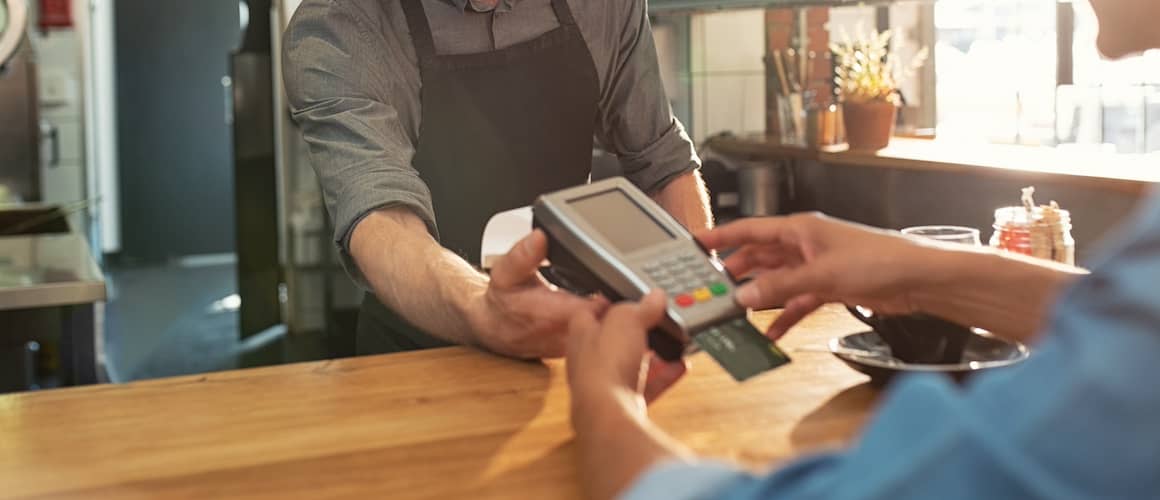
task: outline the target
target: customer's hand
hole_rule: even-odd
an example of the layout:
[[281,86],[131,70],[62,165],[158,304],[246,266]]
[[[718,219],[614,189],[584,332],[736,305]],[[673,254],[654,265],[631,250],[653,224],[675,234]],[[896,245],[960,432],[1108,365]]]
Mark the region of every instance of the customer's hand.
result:
[[648,351],[647,332],[661,321],[666,307],[666,300],[663,293],[654,290],[639,303],[625,303],[614,305],[601,318],[589,311],[577,312],[570,322],[567,355],[568,380],[572,391],[574,418],[598,415],[604,403],[623,403],[627,400],[636,401],[635,408],[643,413],[645,403],[652,401],[679,379],[687,371],[684,362],[666,362]]
[[493,266],[486,291],[473,304],[469,317],[479,343],[494,352],[521,358],[557,357],[564,354],[569,320],[578,310],[597,315],[607,308],[609,302],[602,297],[580,297],[552,286],[539,274],[538,269],[547,255],[547,239],[542,231],[537,230],[518,243]]
[[784,306],[785,310],[766,334],[776,339],[808,314],[829,301],[863,305],[881,314],[904,314],[916,312],[910,295],[933,254],[926,244],[897,233],[841,221],[818,214],[802,214],[785,217],[757,218],[746,219],[697,234],[699,239],[708,249],[738,249],[724,261],[726,266],[736,277],[752,276],[754,280],[738,289],[735,299],[743,306],[757,309]]

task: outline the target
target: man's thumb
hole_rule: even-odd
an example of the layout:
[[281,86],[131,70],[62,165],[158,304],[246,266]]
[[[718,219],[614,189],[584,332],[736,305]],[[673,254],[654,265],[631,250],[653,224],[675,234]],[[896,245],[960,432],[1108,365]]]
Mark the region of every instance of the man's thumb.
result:
[[541,263],[547,256],[547,237],[542,231],[537,229],[513,246],[511,250],[497,261],[491,272],[491,280],[493,285],[502,288],[514,287],[525,283],[534,277]]

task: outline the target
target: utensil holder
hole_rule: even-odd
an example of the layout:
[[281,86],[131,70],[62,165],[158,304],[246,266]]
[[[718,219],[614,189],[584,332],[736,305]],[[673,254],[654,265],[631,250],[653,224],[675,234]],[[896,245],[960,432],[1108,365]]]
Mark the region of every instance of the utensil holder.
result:
[[782,144],[800,146],[806,146],[806,117],[803,94],[799,93],[791,93],[787,95],[778,95],[777,100],[777,106],[779,129],[779,140]]

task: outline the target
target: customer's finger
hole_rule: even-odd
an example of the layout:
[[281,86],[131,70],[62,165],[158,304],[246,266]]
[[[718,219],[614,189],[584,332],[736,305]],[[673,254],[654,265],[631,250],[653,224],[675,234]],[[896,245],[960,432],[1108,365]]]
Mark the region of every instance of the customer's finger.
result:
[[779,316],[774,320],[766,334],[770,339],[775,340],[781,337],[804,318],[815,311],[826,302],[815,295],[808,294],[795,297],[786,302],[785,308]]
[[638,303],[623,303],[612,306],[602,318],[602,350],[619,356],[622,355],[638,364],[647,350],[647,331],[659,322],[664,313],[666,302],[663,292],[655,289]]
[[542,231],[537,229],[514,245],[511,250],[497,260],[490,273],[491,285],[500,288],[509,288],[526,284],[539,278],[537,274],[540,265],[547,256],[547,237]]
[[779,306],[794,297],[807,294],[825,295],[830,285],[826,278],[827,274],[821,265],[814,263],[810,263],[802,266],[768,271],[762,273],[738,289],[735,295],[735,300],[744,307],[759,309]]
[[738,220],[711,230],[703,231],[696,233],[697,238],[706,248],[717,249],[733,248],[748,244],[763,243],[791,242],[797,241],[788,218],[781,217],[756,217]]
[[646,330],[659,323],[664,314],[666,306],[666,299],[664,293],[658,289],[654,289],[638,303],[624,303],[615,305],[609,310],[604,319],[605,329],[617,330],[642,329]]
[[755,271],[774,269],[789,264],[801,262],[800,254],[796,249],[778,244],[752,244],[742,246],[724,260],[724,265],[732,275],[738,277],[745,276]]

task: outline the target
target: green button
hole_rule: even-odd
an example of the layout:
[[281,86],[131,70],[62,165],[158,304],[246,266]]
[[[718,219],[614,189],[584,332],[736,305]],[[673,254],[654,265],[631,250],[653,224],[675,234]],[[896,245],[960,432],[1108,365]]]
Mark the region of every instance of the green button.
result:
[[709,288],[712,294],[719,297],[728,294],[728,288],[726,284],[720,283],[713,283]]

